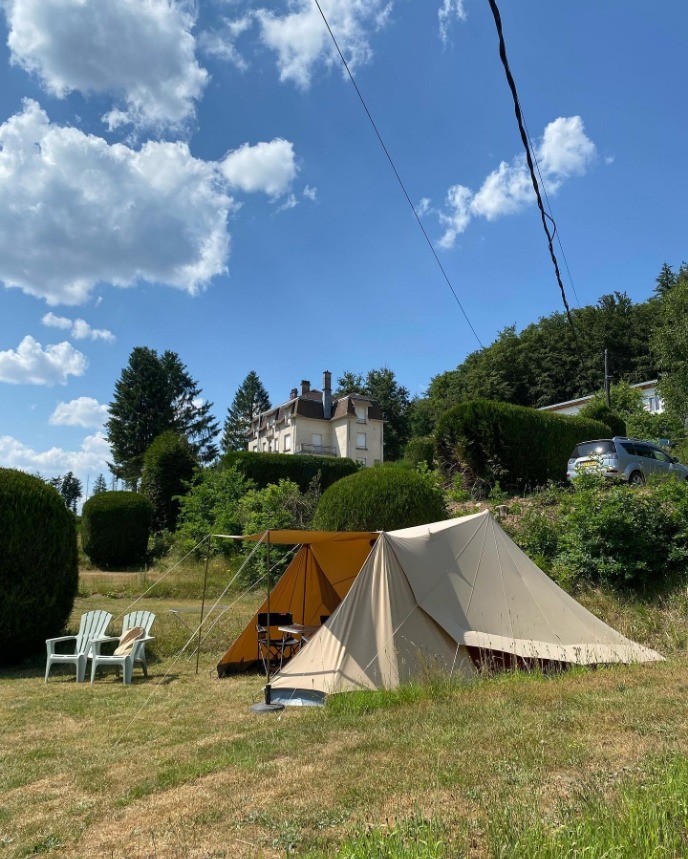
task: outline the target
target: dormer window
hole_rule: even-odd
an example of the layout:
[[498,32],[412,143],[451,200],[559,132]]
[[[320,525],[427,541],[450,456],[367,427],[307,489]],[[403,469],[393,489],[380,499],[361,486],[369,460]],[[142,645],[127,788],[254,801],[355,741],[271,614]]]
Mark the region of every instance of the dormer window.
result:
[[367,423],[367,413],[368,411],[367,406],[356,406],[355,409],[356,415],[356,419],[357,423]]

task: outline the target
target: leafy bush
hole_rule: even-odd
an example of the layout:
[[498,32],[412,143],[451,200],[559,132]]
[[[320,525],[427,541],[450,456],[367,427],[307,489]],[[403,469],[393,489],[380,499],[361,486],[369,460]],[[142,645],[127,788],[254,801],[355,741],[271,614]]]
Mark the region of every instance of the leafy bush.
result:
[[16,661],[43,647],[45,639],[60,635],[69,617],[77,591],[78,581],[76,526],[75,517],[66,507],[59,493],[40,479],[15,470],[0,468],[0,520],[3,524],[0,543],[0,662]]
[[[284,480],[261,489],[249,490],[237,503],[237,514],[241,527],[241,533],[247,534],[264,532],[269,529],[306,529],[310,527],[316,507],[320,498],[319,485],[315,479],[308,493],[301,493],[296,483]],[[277,579],[286,566],[286,562],[292,553],[291,549],[280,546],[272,546],[270,552],[270,564],[273,569],[273,580]],[[251,564],[244,578],[253,581],[265,571],[265,550],[261,546],[253,555]]]
[[179,497],[185,493],[197,467],[197,460],[187,440],[172,431],[167,431],[157,437],[144,454],[141,487],[141,493],[147,497],[153,508],[153,527],[156,531],[175,530],[179,511]]
[[436,454],[435,447],[435,439],[431,436],[411,438],[405,447],[404,460],[415,466],[421,463],[426,464],[428,468],[432,468],[434,464]]
[[607,426],[611,436],[625,436],[627,432],[625,421],[602,400],[595,398],[582,407],[579,413],[579,417],[599,421]]
[[688,485],[675,480],[652,481],[641,489],[622,484],[612,484],[599,475],[589,474],[577,479],[574,491],[559,491],[559,508],[533,505],[516,526],[509,529],[515,542],[561,584],[572,585],[581,582],[642,591],[661,590],[684,577],[688,553]]
[[271,484],[278,484],[280,480],[288,480],[297,484],[301,492],[307,492],[314,478],[319,477],[320,486],[323,491],[337,481],[356,472],[359,466],[350,459],[342,458],[241,451],[230,451],[221,458],[221,467],[228,468],[236,466],[246,479],[253,480],[257,488],[263,488]]
[[483,481],[488,489],[498,482],[506,489],[512,490],[545,485],[550,481],[561,481],[565,479],[566,464],[572,449],[580,441],[609,436],[609,428],[601,423],[576,417],[555,415],[529,408],[491,401],[475,400],[459,404],[445,413],[439,421],[436,436],[438,454],[443,470],[450,475],[460,471],[466,473],[470,482]]
[[[237,512],[238,503],[247,491],[255,489],[254,482],[246,479],[237,467],[227,468],[213,467],[197,473],[194,483],[189,486],[188,494],[179,498],[180,510],[175,545],[185,552],[198,549],[202,540],[209,534],[240,534],[242,529]],[[232,541],[213,541],[213,551],[228,555],[234,552],[236,548]]]
[[153,513],[153,509],[149,500],[139,493],[119,491],[102,493],[93,496],[84,504],[82,514],[82,542],[83,550],[93,563],[103,568],[126,567],[137,565],[145,561]]
[[368,469],[364,469],[353,475],[340,480],[323,493],[317,508],[314,523],[316,528],[326,530],[356,531],[361,530],[393,530],[441,520],[447,516],[443,495],[433,474],[429,472],[424,473],[397,465],[382,465]]

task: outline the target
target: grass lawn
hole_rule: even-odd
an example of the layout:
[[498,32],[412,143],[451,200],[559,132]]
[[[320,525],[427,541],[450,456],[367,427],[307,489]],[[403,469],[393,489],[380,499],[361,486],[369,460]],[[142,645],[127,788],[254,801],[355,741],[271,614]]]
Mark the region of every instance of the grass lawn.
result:
[[[195,656],[173,657],[189,635],[181,621],[193,628],[200,602],[182,590],[137,604],[158,612],[146,681],[137,669],[132,687],[125,687],[112,673],[78,686],[67,669],[56,668],[46,686],[43,659],[0,673],[0,858],[41,856],[125,859],[176,857],[407,857],[627,857],[688,855],[688,718],[688,657],[685,652],[687,618],[685,593],[660,606],[625,604],[592,593],[587,602],[624,632],[668,655],[666,663],[565,673],[547,678],[537,674],[503,675],[451,687],[439,678],[425,687],[405,687],[398,691],[334,696],[325,708],[291,708],[278,715],[252,715],[249,705],[262,699],[263,678],[254,674],[218,680],[214,665],[255,608],[258,599],[225,597],[222,605],[230,605],[203,644],[198,675]],[[71,625],[88,608],[106,608],[117,616],[129,609],[128,594],[143,583],[92,574],[84,578]],[[169,609],[191,610],[176,616]]]

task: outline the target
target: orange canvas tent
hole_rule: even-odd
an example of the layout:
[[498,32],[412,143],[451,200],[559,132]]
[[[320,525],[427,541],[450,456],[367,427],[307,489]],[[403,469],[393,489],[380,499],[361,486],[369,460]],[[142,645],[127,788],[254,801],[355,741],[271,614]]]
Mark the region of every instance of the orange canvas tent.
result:
[[[335,532],[284,530],[273,530],[264,534],[250,535],[243,538],[250,541],[284,545],[300,545],[300,549],[270,593],[270,612],[291,612],[294,623],[310,626],[321,624],[321,617],[332,614],[347,594],[379,535],[375,532]],[[219,662],[217,668],[219,677],[249,669],[258,663],[257,614],[267,611],[267,598]]]

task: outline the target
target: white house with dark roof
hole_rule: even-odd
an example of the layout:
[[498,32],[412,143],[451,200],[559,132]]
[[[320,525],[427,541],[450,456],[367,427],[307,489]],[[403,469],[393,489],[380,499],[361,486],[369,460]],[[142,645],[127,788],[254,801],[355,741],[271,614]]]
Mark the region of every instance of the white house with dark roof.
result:
[[309,380],[302,380],[300,391],[292,388],[289,401],[260,415],[252,421],[248,443],[248,451],[329,456],[350,458],[367,468],[384,460],[384,420],[377,400],[358,394],[352,394],[336,397],[332,395],[330,371],[324,371],[322,390],[311,389]]

